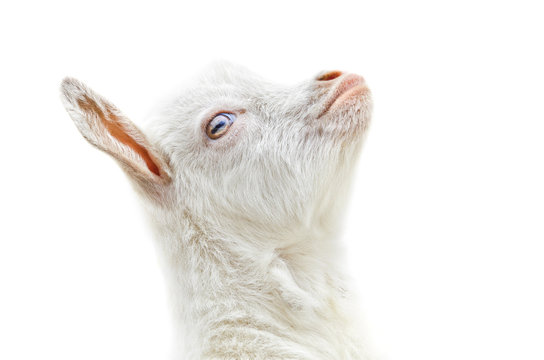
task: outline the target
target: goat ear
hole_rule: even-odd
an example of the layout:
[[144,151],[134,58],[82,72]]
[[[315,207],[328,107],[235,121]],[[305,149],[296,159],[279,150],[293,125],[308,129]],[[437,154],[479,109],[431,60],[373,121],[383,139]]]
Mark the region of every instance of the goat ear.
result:
[[148,183],[165,184],[170,181],[169,170],[167,163],[161,154],[155,149],[151,145],[140,130],[113,105],[79,81],[72,78],[65,78],[61,84],[62,100],[67,111],[81,133],[91,144],[114,157],[129,174],[141,182]]

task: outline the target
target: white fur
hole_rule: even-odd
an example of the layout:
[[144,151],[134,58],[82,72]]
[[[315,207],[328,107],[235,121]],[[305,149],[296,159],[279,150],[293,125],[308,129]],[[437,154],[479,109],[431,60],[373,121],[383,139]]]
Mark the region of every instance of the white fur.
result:
[[[171,101],[152,118],[145,135],[118,113],[132,138],[147,149],[161,169],[160,176],[149,173],[141,158],[124,144],[110,145],[117,140],[106,132],[96,115],[78,106],[77,98],[93,98],[99,107],[114,107],[76,80],[68,79],[63,83],[64,103],[83,135],[95,145],[115,156],[123,165],[142,197],[150,215],[171,288],[172,300],[184,359],[366,359],[351,296],[340,269],[341,260],[337,234],[353,168],[370,118],[370,94],[366,92],[337,101],[325,114],[319,117],[329,101],[338,95],[340,85],[350,74],[327,81],[309,80],[293,87],[285,87],[267,82],[242,68],[226,64],[215,64],[187,90]],[[207,138],[203,129],[208,120],[215,114],[224,111],[236,113],[237,119],[226,135],[216,141]]]

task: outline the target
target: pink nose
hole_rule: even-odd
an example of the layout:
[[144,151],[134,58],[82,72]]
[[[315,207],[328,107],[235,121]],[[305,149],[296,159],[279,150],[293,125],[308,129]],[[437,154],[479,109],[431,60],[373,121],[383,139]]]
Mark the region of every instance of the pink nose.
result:
[[329,71],[319,76],[316,80],[319,81],[327,81],[332,80],[342,75],[342,72],[340,71]]

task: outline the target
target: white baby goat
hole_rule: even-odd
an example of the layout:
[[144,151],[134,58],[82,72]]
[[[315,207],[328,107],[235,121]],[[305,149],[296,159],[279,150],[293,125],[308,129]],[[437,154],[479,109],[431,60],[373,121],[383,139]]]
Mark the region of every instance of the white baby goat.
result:
[[171,101],[152,121],[145,135],[113,105],[78,81],[67,77],[62,84],[62,96],[65,107],[80,131],[89,142],[117,159],[142,197],[152,219],[161,255],[166,266],[185,359],[366,359],[354,316],[356,312],[339,267],[337,228],[352,173],[370,117],[370,93],[362,77],[337,71],[322,73],[317,78],[289,87],[269,83],[241,68],[226,64],[216,64],[199,79],[196,85]]

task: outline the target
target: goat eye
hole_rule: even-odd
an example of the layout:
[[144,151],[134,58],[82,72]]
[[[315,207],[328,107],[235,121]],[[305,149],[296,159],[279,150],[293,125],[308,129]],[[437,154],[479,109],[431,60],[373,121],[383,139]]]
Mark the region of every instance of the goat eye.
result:
[[228,113],[220,113],[215,116],[208,124],[206,128],[206,133],[209,138],[213,139],[217,139],[224,135],[228,130],[236,118],[234,114]]

